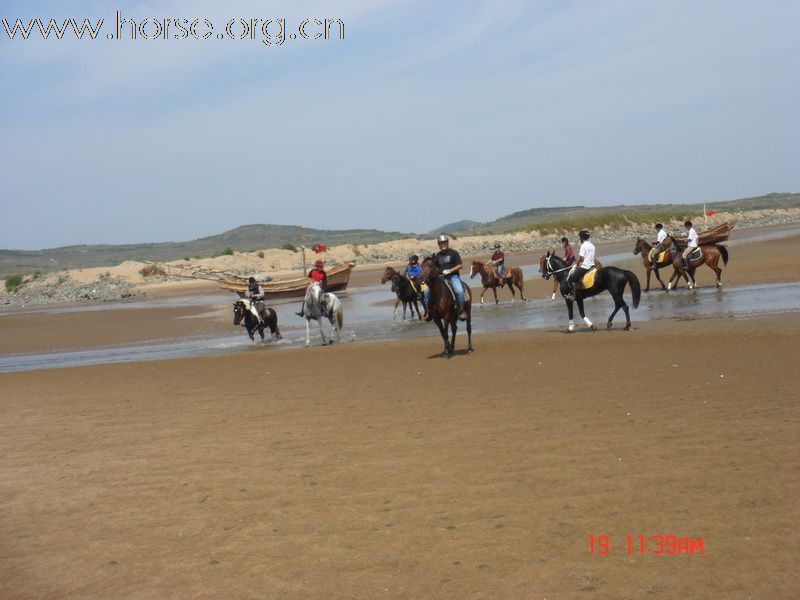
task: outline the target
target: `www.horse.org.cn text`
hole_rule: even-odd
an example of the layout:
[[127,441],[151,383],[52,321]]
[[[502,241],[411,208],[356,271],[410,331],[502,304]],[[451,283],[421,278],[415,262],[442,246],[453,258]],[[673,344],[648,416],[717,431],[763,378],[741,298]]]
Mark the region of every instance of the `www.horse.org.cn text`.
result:
[[117,10],[112,24],[102,19],[78,19],[70,18],[61,20],[33,18],[26,23],[24,19],[0,19],[7,41],[52,40],[57,41],[67,39],[91,41],[100,40],[195,40],[200,41],[212,39],[221,40],[258,41],[267,46],[281,46],[288,41],[298,40],[303,41],[344,39],[344,22],[337,18],[306,18],[292,23],[284,18],[233,18],[217,26],[208,18],[146,18],[136,19],[124,16]]

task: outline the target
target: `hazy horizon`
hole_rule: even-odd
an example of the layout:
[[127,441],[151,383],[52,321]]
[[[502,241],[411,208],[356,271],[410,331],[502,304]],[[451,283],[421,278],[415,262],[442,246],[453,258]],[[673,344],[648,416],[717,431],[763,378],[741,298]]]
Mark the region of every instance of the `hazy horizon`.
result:
[[241,2],[129,2],[114,6],[94,0],[69,9],[55,2],[13,2],[4,3],[1,19],[105,19],[103,34],[111,27],[117,10],[130,19],[201,18],[220,26],[230,19],[286,18],[288,31],[304,19],[342,20],[345,39],[295,40],[268,47],[257,39],[73,40],[9,39],[0,26],[0,80],[4,88],[0,150],[3,180],[0,204],[0,248],[35,250],[70,245],[188,241],[251,224],[300,224],[317,229],[376,229],[420,233],[459,220],[490,221],[513,212],[545,206],[716,202],[800,189],[800,87],[797,76],[799,4],[794,2],[575,2],[473,1],[461,5],[383,0]]

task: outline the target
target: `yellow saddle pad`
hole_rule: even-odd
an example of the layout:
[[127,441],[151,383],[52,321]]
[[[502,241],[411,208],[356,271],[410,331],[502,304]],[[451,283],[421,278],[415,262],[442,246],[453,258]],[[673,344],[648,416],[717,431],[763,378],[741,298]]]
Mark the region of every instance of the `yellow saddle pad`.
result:
[[594,285],[597,272],[597,268],[594,267],[584,275],[581,281],[580,288],[585,289],[591,289]]
[[656,257],[654,253],[655,249],[650,249],[649,258],[652,264],[656,264],[664,262],[666,258],[668,250],[661,251]]

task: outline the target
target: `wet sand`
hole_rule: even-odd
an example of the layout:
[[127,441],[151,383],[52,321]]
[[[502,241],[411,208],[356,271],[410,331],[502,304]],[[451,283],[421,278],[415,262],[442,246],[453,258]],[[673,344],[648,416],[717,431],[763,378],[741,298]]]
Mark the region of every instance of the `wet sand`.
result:
[[[655,322],[634,331],[583,331],[570,336],[553,329],[480,336],[475,354],[440,360],[437,340],[425,339],[280,352],[102,366],[0,375],[3,397],[0,410],[0,598],[84,598],[797,598],[800,586],[795,560],[800,552],[797,455],[798,421],[796,354],[800,314],[766,318]],[[625,534],[704,538],[703,555],[627,555]],[[610,535],[612,547],[606,556],[588,552],[588,535]]]

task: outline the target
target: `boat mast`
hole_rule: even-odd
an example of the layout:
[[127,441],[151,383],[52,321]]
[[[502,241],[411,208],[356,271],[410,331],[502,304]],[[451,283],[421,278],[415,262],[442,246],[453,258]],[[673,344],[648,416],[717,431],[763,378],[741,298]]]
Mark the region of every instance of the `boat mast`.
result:
[[306,274],[306,259],[305,252],[304,233],[304,229],[302,225],[300,227],[300,241],[302,253],[302,257],[303,273]]

